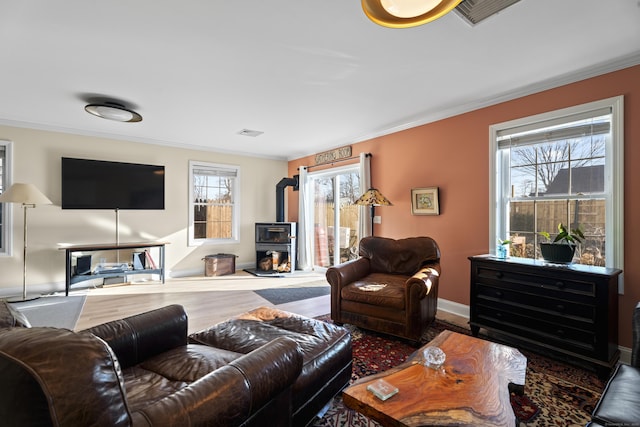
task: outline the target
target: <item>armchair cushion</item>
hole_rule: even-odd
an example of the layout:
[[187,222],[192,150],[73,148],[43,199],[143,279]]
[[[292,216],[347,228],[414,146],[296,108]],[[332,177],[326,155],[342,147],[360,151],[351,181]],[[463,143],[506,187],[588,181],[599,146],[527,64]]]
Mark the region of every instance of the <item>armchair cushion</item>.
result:
[[364,277],[363,280],[357,280],[341,289],[341,297],[343,300],[363,302],[380,306],[394,308],[401,310],[405,308],[405,290],[404,285],[407,280],[405,276],[394,276],[382,273],[373,273]]

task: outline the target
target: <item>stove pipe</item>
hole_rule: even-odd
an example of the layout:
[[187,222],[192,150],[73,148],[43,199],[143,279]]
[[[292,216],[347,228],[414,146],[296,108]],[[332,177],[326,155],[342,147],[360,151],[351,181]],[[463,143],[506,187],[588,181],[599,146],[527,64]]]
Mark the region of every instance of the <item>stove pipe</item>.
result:
[[299,175],[294,175],[294,178],[283,178],[276,186],[276,222],[285,222],[284,206],[285,208],[284,189],[288,186],[293,186],[294,191],[299,191]]

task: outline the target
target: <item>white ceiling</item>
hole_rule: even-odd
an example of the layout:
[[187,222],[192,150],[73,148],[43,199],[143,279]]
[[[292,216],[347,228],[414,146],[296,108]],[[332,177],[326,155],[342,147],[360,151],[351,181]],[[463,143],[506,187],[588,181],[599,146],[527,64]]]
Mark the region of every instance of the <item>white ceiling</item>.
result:
[[[0,0],[0,124],[285,159],[293,159],[418,125],[530,93],[640,63],[640,1],[634,0],[523,0],[473,27],[454,12],[423,26],[410,29],[388,29],[366,19],[358,0],[189,0],[118,0],[102,1]],[[98,96],[122,101],[144,117],[141,123],[120,123],[97,118],[83,111],[87,100]],[[257,138],[237,135],[243,129],[263,131]]]

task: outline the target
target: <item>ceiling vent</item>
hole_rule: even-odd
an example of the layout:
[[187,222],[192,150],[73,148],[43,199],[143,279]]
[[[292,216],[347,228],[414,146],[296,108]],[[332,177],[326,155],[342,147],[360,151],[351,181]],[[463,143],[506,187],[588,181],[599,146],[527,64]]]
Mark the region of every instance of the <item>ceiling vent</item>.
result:
[[493,15],[518,2],[520,0],[464,0],[455,8],[456,12],[472,25],[475,25]]
[[243,129],[237,133],[240,135],[254,137],[256,137],[264,133],[265,132],[255,130],[247,129]]

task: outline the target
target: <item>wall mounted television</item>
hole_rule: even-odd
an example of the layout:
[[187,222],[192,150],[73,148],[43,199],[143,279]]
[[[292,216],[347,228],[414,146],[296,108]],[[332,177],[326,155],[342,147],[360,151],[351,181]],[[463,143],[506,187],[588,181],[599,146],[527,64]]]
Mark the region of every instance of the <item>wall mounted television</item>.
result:
[[164,210],[165,198],[165,171],[163,166],[86,159],[62,157],[62,198],[61,205],[62,209],[99,209],[122,210]]

